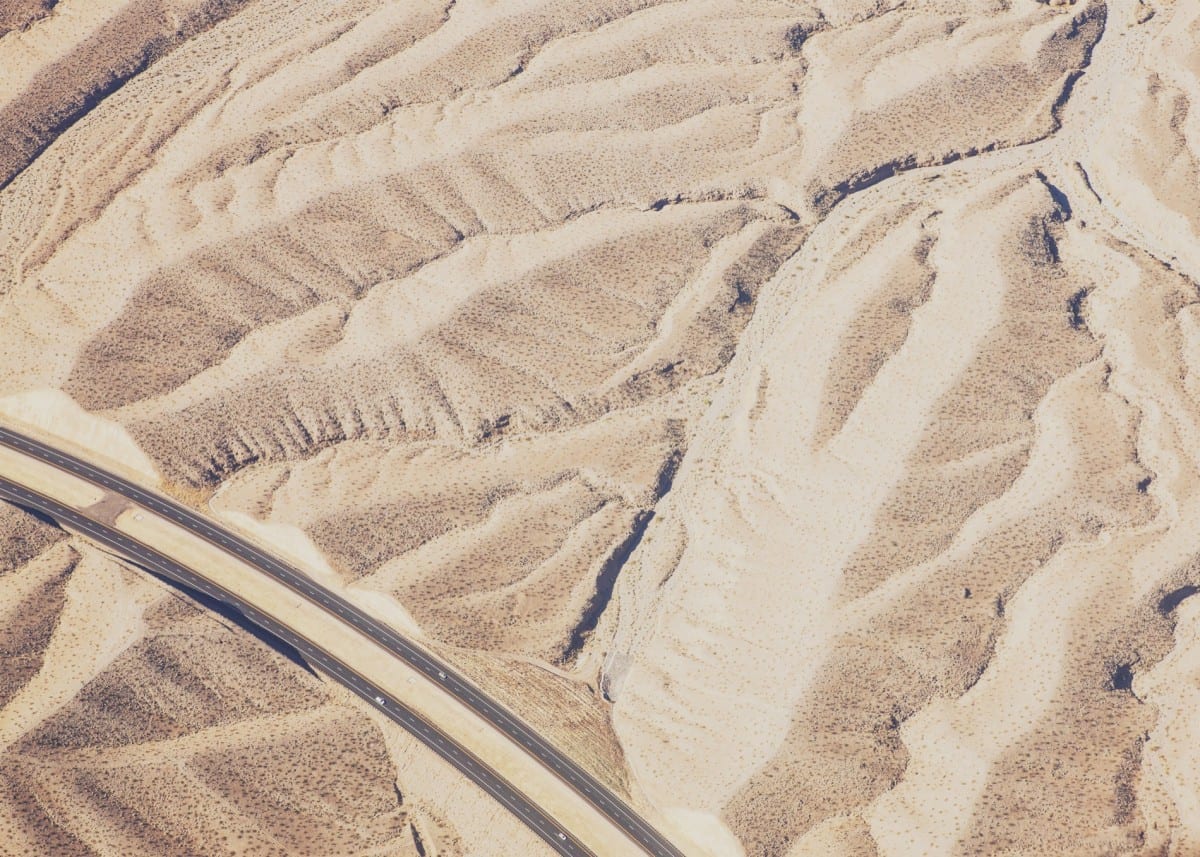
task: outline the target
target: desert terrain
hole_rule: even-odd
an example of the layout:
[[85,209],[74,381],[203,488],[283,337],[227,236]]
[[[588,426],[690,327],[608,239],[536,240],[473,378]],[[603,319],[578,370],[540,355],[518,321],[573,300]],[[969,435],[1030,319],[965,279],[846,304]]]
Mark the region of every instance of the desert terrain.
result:
[[[1200,112],[1200,6],[1191,0],[437,0],[0,0],[0,419],[121,470],[246,533],[459,667],[695,855],[1200,855],[1200,568]],[[549,855],[520,822],[413,738],[244,623],[31,514],[3,504],[0,522],[0,855]]]

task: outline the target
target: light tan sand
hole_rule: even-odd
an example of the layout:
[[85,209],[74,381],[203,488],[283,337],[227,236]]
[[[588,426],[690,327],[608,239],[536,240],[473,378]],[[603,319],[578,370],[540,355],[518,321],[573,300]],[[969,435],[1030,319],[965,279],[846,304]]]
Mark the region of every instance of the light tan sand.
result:
[[317,644],[330,655],[381,688],[388,697],[427,720],[528,797],[595,854],[638,855],[642,850],[550,771],[444,691],[425,674],[407,666],[335,616],[301,600],[286,587],[173,524],[152,514],[129,510],[119,517],[116,528],[195,569],[221,588],[238,593],[246,601]]
[[[684,4],[651,0],[118,2],[21,0],[0,13],[0,413],[28,421],[220,515],[459,664],[678,838],[716,855],[1189,854],[1200,847],[1195,711],[1200,450],[1200,8],[1184,0],[697,0]],[[417,829],[427,854],[505,853],[489,833],[513,822],[397,732],[326,712],[342,709],[280,665],[255,670],[265,694],[299,700],[294,729],[330,755],[344,738],[370,763],[360,799],[387,821],[339,827],[349,853],[408,848]],[[29,617],[5,651],[15,700],[35,681],[56,692],[53,724],[90,704],[63,689],[98,670],[117,734],[144,715],[139,696],[108,688],[176,686],[165,666],[135,680],[57,638],[86,632],[50,530],[15,513],[0,520],[0,613]],[[187,820],[162,820],[172,839],[111,821],[145,798],[71,760],[72,785],[56,789],[3,756],[60,821],[0,795],[0,816],[30,852],[108,847],[143,854],[186,839]],[[254,819],[259,797],[163,774],[171,789],[224,808],[192,825],[229,824],[249,850],[284,846]],[[197,692],[178,729],[155,740],[155,761],[189,759],[217,714],[267,728],[252,711]],[[236,696],[207,625],[178,621],[171,639],[192,641],[188,684]],[[134,654],[159,628],[125,615],[108,630]],[[296,796],[298,816],[325,830],[323,803]],[[386,770],[400,770],[405,798],[385,812]]]
[[65,394],[56,390],[40,390],[0,397],[0,416],[6,425],[69,452],[96,462],[108,469],[149,485],[156,485],[160,479],[155,465],[119,423],[86,412]]

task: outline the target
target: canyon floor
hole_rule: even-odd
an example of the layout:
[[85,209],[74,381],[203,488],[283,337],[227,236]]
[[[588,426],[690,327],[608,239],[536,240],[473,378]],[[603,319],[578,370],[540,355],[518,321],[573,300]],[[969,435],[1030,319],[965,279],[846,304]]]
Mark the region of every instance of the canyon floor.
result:
[[[1200,397],[1200,5],[1188,0],[411,0],[10,0],[0,3],[0,418],[127,473],[249,534],[458,666],[678,840],[711,857],[1200,854]],[[503,857],[551,852],[517,820],[400,729],[239,624],[42,519],[3,505],[0,531],[0,855],[417,855]]]

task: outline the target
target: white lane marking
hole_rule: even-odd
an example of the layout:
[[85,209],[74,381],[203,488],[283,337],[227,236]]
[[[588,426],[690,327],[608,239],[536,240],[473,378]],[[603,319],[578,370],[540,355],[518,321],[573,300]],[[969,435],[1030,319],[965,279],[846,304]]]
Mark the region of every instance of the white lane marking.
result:
[[[365,624],[375,629],[390,642],[393,649],[401,649],[397,653],[409,660],[418,659],[423,662],[430,663],[424,655],[413,651],[402,638],[398,638],[394,631],[389,628],[383,628],[369,617],[362,615],[365,620]],[[528,748],[532,748],[532,743],[524,736],[530,734],[515,723],[502,711],[492,705],[486,700],[479,701],[471,694],[465,694],[471,702],[478,702],[478,707],[486,711],[494,712],[495,719],[512,726],[516,732],[524,733],[520,742]],[[602,802],[611,810],[623,817],[628,817],[625,807],[620,804],[611,805],[607,795],[601,793]],[[232,545],[228,539],[220,537],[219,532],[207,525],[192,528],[215,534],[225,544]],[[97,479],[103,484],[117,486],[115,482],[106,478]],[[184,517],[168,511],[169,515],[184,524]],[[143,552],[133,550],[135,545],[131,544],[127,547],[137,556],[143,556]],[[572,770],[571,776],[565,778],[572,782],[578,779],[578,775]],[[452,687],[463,686],[455,679],[448,680]],[[534,741],[540,745],[543,743],[540,736],[532,735]],[[245,550],[235,547],[236,552],[244,556],[248,556]],[[31,499],[36,499],[33,494],[28,492],[23,495]],[[636,824],[642,819],[632,819],[638,827],[644,827],[644,824]],[[549,758],[542,753],[533,753],[540,758]],[[439,677],[446,679],[444,671],[439,670]],[[138,490],[137,495],[146,496],[148,500],[154,500]],[[166,504],[153,501],[153,506],[161,506]],[[278,575],[294,579],[294,574]],[[593,793],[592,789],[585,785],[585,790],[589,793]],[[345,616],[346,612],[339,608],[337,612]],[[66,459],[56,456],[57,460],[66,462]],[[83,528],[88,532],[96,533],[90,528]],[[257,556],[259,551],[252,549],[252,553]],[[271,562],[272,566],[279,567],[279,563]],[[556,762],[554,766],[560,770],[561,766]],[[157,556],[151,556],[151,560],[157,560]],[[351,612],[358,613],[352,606]],[[76,467],[76,471],[83,472],[80,468]],[[125,540],[121,540],[117,543],[124,544]],[[155,566],[162,565],[154,561]]]

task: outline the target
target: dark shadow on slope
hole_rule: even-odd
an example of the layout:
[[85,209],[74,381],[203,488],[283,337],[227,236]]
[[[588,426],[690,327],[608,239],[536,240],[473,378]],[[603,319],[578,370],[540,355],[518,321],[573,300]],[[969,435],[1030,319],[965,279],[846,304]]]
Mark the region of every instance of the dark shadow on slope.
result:
[[641,541],[650,522],[656,514],[651,510],[644,510],[637,515],[627,536],[613,551],[597,573],[595,592],[585,607],[581,619],[572,632],[561,659],[562,663],[569,663],[580,651],[596,627],[611,598],[618,577],[622,569]]
[[[654,510],[646,509],[636,515],[629,533],[612,552],[600,568],[596,578],[595,590],[584,609],[582,616],[573,631],[560,659],[560,663],[569,663],[574,659],[595,629],[610,600],[621,571],[640,543],[650,522],[655,516]],[[672,489],[674,478],[682,460],[682,453],[676,450],[663,464],[658,474],[654,491],[655,503]]]
[[1200,588],[1195,585],[1189,584],[1181,587],[1163,596],[1157,607],[1159,613],[1165,616],[1174,611],[1179,605],[1183,601],[1187,598],[1200,592]]
[[321,676],[311,667],[296,648],[279,637],[246,618],[238,609],[174,579],[138,565],[142,569],[155,578],[181,593],[204,608],[222,617],[304,670],[317,679],[323,680]]
[[5,502],[15,506],[25,513],[31,516],[41,523],[55,529],[65,531],[56,519],[37,509],[23,504],[13,499],[3,498]]

